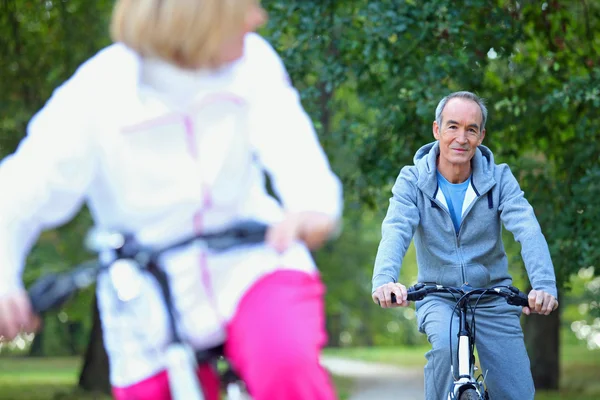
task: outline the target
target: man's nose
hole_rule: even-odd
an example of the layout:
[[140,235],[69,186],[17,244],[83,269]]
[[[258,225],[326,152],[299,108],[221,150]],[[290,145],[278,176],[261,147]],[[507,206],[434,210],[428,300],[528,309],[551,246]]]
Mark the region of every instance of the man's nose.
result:
[[463,144],[467,142],[467,139],[465,130],[461,129],[459,129],[456,136],[456,141],[460,143],[461,144]]

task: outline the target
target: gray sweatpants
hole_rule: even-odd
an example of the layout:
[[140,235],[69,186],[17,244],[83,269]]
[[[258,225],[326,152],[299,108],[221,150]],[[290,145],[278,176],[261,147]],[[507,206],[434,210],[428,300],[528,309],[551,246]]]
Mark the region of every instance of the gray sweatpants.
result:
[[[475,312],[476,322],[476,347],[482,370],[475,372],[476,376],[480,373],[487,374],[485,381],[491,400],[534,399],[535,390],[531,373],[529,359],[525,348],[520,321],[521,307],[508,305],[504,299],[493,297],[480,302]],[[434,296],[430,296],[417,304],[417,318],[420,331],[426,335],[433,348],[426,354],[427,362],[425,369],[425,396],[427,400],[446,400],[453,380],[450,367],[450,320],[455,303],[453,300]],[[456,360],[457,350],[458,314],[454,313],[452,320],[452,356],[454,360],[455,375],[458,375]],[[471,312],[468,313],[468,323],[471,324]]]

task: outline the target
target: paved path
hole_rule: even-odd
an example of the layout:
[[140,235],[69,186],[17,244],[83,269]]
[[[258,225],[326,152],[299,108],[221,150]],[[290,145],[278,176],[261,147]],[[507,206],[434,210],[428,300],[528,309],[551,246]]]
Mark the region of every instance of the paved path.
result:
[[424,400],[423,383],[423,367],[405,368],[381,364],[364,362],[328,356],[324,356],[321,363],[330,371],[336,375],[352,379],[355,385],[349,400]]

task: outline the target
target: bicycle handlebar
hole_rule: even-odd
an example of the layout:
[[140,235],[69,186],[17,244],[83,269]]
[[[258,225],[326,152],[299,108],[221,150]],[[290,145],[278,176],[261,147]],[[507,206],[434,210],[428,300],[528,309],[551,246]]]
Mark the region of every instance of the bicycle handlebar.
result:
[[73,270],[66,273],[59,274],[53,273],[41,277],[29,288],[28,292],[33,311],[38,314],[65,303],[75,291],[88,287],[95,282],[98,269],[98,262],[94,260],[82,263]]
[[[408,288],[407,301],[416,301],[421,300],[431,293],[457,293],[467,299],[471,296],[476,295],[495,295],[505,298],[508,304],[516,306],[528,306],[529,304],[527,295],[514,286],[499,286],[488,288],[473,288],[465,284],[460,287],[456,287],[427,283],[418,283]],[[392,303],[397,301],[394,292],[391,295]]]
[[[218,252],[225,251],[240,245],[258,244],[264,241],[268,226],[262,223],[254,221],[245,221],[219,232],[213,232],[194,235],[166,246],[154,249],[142,247],[135,240],[134,236],[111,232],[91,232],[86,241],[86,247],[98,253],[108,250],[114,250],[118,255],[118,259],[131,258],[137,260],[141,269],[145,268],[147,263],[153,261],[164,252],[184,247],[197,242],[203,243],[208,249]],[[40,314],[64,304],[76,291],[86,288],[95,282],[100,271],[107,267],[97,260],[91,260],[78,265],[72,270],[62,273],[45,275],[34,282],[28,290],[33,313]]]

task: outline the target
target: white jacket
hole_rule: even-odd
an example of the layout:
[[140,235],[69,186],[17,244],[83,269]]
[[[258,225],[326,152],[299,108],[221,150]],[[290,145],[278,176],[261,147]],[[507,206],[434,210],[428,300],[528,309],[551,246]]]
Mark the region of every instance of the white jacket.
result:
[[[311,210],[341,216],[341,184],[331,171],[309,120],[277,54],[258,34],[247,35],[244,57],[226,68],[212,73],[187,73],[176,82],[193,88],[193,97],[169,96],[169,66],[159,64],[149,71],[154,87],[145,86],[145,61],[121,44],[110,45],[82,65],[69,80],[60,86],[28,126],[28,133],[16,153],[3,159],[0,170],[0,297],[22,287],[21,274],[26,256],[41,231],[68,222],[86,202],[97,226],[135,233],[144,244],[167,243],[194,232],[217,229],[245,217],[273,223],[283,217],[282,208],[265,190],[263,171],[269,173],[286,210],[295,211]],[[198,348],[213,345],[224,339],[224,325],[232,316],[240,297],[255,280],[280,267],[317,272],[305,245],[298,243],[281,256],[262,245],[217,256],[194,247],[166,255],[163,263],[171,281],[183,336]],[[164,367],[162,349],[168,341],[166,314],[154,280],[144,277],[144,295],[125,304],[118,299],[109,278],[104,274],[97,286],[106,346],[110,360],[112,385],[127,386],[155,373]]]

